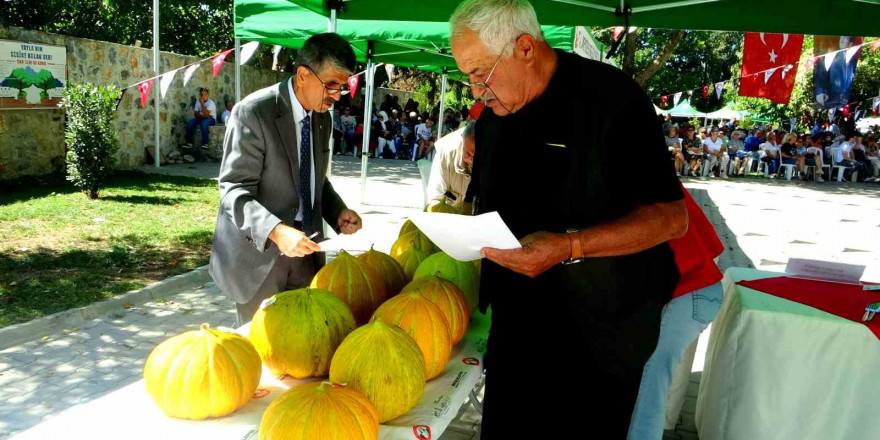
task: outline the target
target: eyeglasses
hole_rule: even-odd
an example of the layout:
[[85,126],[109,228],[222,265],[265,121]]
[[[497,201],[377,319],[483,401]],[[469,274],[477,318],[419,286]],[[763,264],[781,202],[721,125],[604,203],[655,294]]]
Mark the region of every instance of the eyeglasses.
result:
[[321,82],[323,87],[327,93],[332,95],[335,94],[343,95],[347,95],[351,92],[347,87],[333,88],[327,86],[326,82],[321,79],[318,75],[310,66],[303,64],[302,66],[307,68],[313,75],[315,77]]
[[501,52],[490,70],[484,81],[480,82],[473,82],[473,83],[463,80],[459,81],[470,88],[478,87],[488,89],[490,89],[489,83],[495,70],[501,59],[508,45],[513,42],[509,42],[502,48]]

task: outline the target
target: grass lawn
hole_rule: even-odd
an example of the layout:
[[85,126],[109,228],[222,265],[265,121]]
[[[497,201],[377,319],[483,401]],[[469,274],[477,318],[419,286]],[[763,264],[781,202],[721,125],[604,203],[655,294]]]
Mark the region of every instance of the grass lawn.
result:
[[216,182],[212,180],[125,172],[120,172],[100,193],[100,199],[92,201],[63,180],[46,183],[21,182],[0,187],[0,328],[60,311],[82,306],[129,291],[206,264],[209,256],[219,198]]

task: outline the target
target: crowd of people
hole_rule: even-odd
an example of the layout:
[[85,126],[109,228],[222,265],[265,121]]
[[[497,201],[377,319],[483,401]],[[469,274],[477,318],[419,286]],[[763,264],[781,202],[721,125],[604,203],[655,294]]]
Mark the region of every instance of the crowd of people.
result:
[[781,175],[786,165],[794,166],[790,176],[802,180],[813,180],[821,182],[828,178],[822,168],[843,167],[844,179],[862,182],[880,182],[880,146],[877,134],[864,135],[853,129],[843,136],[835,123],[823,128],[818,122],[811,132],[799,134],[769,127],[758,127],[748,130],[739,127],[735,120],[718,127],[697,127],[687,122],[678,127],[667,117],[662,124],[667,146],[678,176],[715,177],[727,178],[731,175],[741,176],[761,169],[761,162],[766,168],[766,174],[773,178]]

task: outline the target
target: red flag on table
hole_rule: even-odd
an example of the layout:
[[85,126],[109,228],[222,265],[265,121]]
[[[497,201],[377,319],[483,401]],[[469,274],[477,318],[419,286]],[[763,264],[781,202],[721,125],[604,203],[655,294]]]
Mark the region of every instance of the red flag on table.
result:
[[347,81],[347,83],[350,89],[351,97],[354,98],[356,94],[358,85],[359,83],[359,77],[358,75],[354,75],[350,77],[349,77]]
[[617,40],[620,35],[624,32],[626,28],[622,26],[618,26],[613,28],[613,32],[612,36],[613,40]]
[[666,96],[661,96],[660,107],[665,107],[667,104],[668,99],[668,95],[664,95]]
[[151,90],[152,80],[148,80],[143,82],[142,82],[137,85],[139,91],[141,95],[141,102],[142,108],[146,108],[147,98]]
[[707,85],[703,87],[702,93],[703,99],[707,99],[709,91],[709,86]]
[[234,50],[230,49],[219,53],[212,58],[213,70],[213,77],[216,77],[226,58]]
[[[798,62],[802,51],[804,35],[760,33],[746,33],[744,47],[744,52],[742,70],[742,78],[739,91],[739,96],[763,97],[777,103],[788,104],[794,86]],[[794,63],[793,73],[782,76],[783,69],[778,67]]]

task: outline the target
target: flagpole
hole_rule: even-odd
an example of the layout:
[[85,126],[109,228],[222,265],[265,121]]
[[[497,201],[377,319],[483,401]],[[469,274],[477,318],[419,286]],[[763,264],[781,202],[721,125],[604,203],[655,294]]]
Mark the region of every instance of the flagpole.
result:
[[161,155],[160,140],[160,117],[159,113],[160,97],[160,80],[158,76],[160,72],[159,32],[159,0],[153,0],[153,62],[154,72],[157,76],[153,81],[154,99],[155,108],[154,113],[154,164],[157,169],[161,166],[160,155]]

